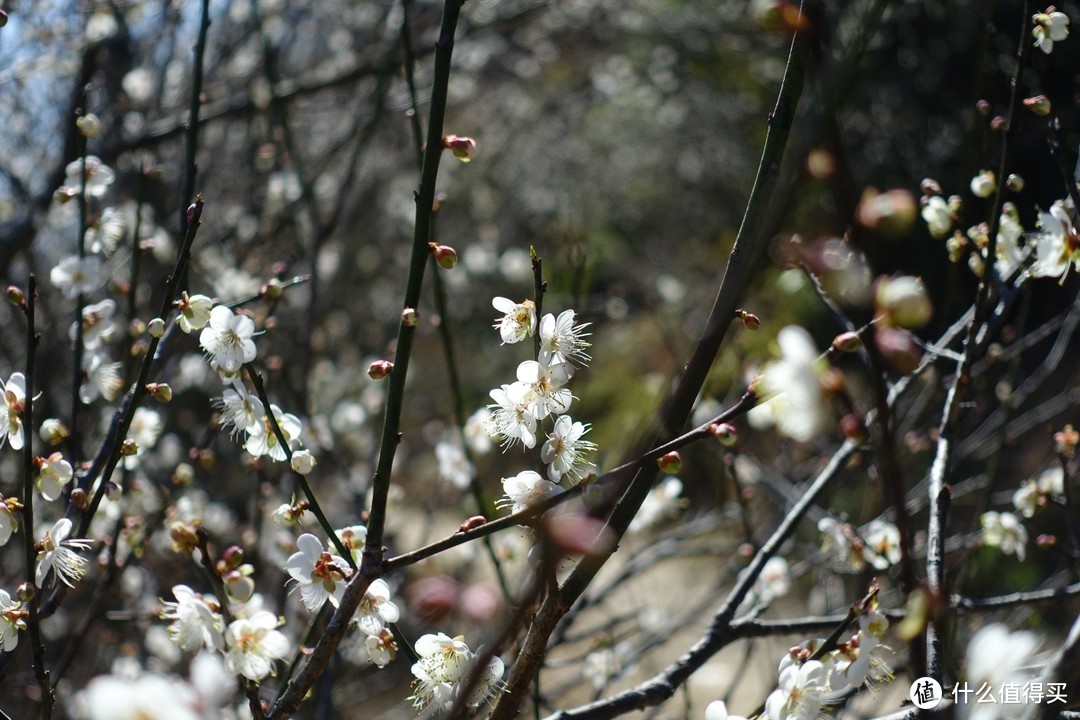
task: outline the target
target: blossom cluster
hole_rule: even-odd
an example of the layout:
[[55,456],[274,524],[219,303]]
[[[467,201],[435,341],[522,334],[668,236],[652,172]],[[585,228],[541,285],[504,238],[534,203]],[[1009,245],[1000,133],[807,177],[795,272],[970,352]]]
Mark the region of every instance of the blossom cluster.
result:
[[557,316],[548,313],[537,322],[534,303],[528,300],[518,303],[503,297],[496,297],[491,304],[503,315],[494,322],[504,344],[516,344],[539,333],[537,360],[526,360],[517,367],[517,381],[489,391],[493,401],[486,429],[492,437],[501,439],[504,450],[519,441],[526,448],[534,448],[544,420],[555,417],[540,452],[542,462],[547,465],[547,480],[531,469],[503,481],[506,496],[499,504],[515,512],[542,500],[553,492],[563,478],[580,480],[589,464],[585,457],[595,449],[595,444],[584,439],[589,426],[573,420],[567,413],[574,397],[567,385],[578,367],[585,366],[589,360],[586,324],[577,323],[574,310],[565,310]]

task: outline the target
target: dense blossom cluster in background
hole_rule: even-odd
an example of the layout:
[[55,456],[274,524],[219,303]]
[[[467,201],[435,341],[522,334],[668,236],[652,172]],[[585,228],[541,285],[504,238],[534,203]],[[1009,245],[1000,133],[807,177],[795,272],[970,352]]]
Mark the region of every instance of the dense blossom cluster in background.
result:
[[[941,684],[957,718],[991,720],[1073,707],[1080,584],[1076,341],[1080,206],[1073,9],[1028,3],[740,2],[421,1],[353,3],[265,0],[94,3],[12,1],[0,14],[0,127],[0,262],[8,285],[0,332],[0,715],[98,719],[341,717],[613,717],[642,709],[711,720],[914,717],[909,685],[924,675]],[[1005,693],[992,705],[964,699],[965,689]]]

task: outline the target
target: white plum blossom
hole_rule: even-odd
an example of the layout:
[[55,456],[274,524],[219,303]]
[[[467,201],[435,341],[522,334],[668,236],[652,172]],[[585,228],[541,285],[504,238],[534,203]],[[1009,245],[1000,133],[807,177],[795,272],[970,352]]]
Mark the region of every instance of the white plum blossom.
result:
[[790,567],[788,561],[780,556],[772,556],[765,564],[757,578],[753,592],[756,598],[763,603],[770,603],[774,600],[785,595],[789,592],[791,585]]
[[1037,225],[1041,231],[1030,236],[1036,247],[1036,259],[1030,272],[1036,277],[1059,277],[1063,281],[1070,268],[1080,268],[1080,237],[1073,226],[1069,213],[1061,202],[1056,202],[1048,212],[1040,210]]
[[589,429],[588,425],[573,421],[569,415],[561,415],[556,420],[553,428],[541,450],[541,460],[548,465],[548,477],[554,482],[559,483],[563,476],[568,476],[572,480],[578,480],[582,475],[583,468],[590,466],[585,460],[585,455],[594,451],[597,447],[594,443],[582,439]]
[[141,673],[134,677],[118,675],[104,675],[93,678],[76,698],[76,703],[81,709],[80,717],[90,720],[198,720],[205,717],[199,695],[192,686],[175,677],[149,673]]
[[50,282],[59,289],[66,298],[75,300],[79,295],[89,293],[97,289],[101,282],[101,258],[95,255],[91,255],[81,258],[75,255],[64,257],[50,272]]
[[0,448],[7,438],[13,450],[20,450],[23,446],[23,426],[22,419],[25,413],[26,394],[25,376],[20,372],[15,372],[9,378],[6,383],[0,379],[0,389],[3,393],[3,415],[0,419]]
[[384,628],[376,635],[370,635],[364,638],[364,648],[370,661],[380,668],[386,667],[396,655],[397,649],[396,639],[388,628]]
[[558,486],[544,478],[534,471],[526,470],[514,476],[501,479],[505,496],[496,502],[496,506],[502,508],[509,507],[511,514],[515,513],[542,502],[559,490]]
[[317,464],[317,462],[313,455],[309,450],[301,448],[292,453],[290,460],[290,465],[294,472],[303,475],[307,475],[311,473]]
[[304,605],[310,611],[316,611],[328,600],[337,608],[346,587],[346,582],[352,571],[347,561],[324,550],[322,542],[312,534],[304,533],[297,538],[298,552],[290,556],[286,565],[286,569],[299,588]]
[[66,177],[62,188],[68,196],[76,196],[81,193],[84,180],[87,198],[102,198],[115,179],[115,172],[94,155],[86,155],[85,160],[85,174],[83,166],[83,157],[73,161],[65,167]]
[[930,234],[936,239],[943,239],[948,235],[952,228],[954,215],[946,200],[939,196],[930,196],[922,208],[921,214],[928,227]]
[[503,344],[512,344],[517,343],[534,334],[537,320],[536,319],[535,304],[530,300],[526,300],[521,303],[517,303],[504,297],[495,297],[492,301],[492,306],[504,316],[497,318],[494,327],[499,331]]
[[123,380],[120,373],[122,364],[110,360],[106,354],[100,350],[86,353],[83,357],[83,381],[79,389],[80,401],[85,404],[90,404],[100,397],[108,401],[114,400],[123,386]]
[[982,514],[980,521],[983,531],[983,544],[992,547],[998,547],[1003,554],[1015,554],[1017,558],[1022,561],[1026,555],[1026,546],[1028,539],[1027,530],[1016,516],[1012,513],[991,511]]
[[863,557],[871,566],[878,570],[884,570],[900,561],[900,535],[898,527],[892,523],[879,519],[874,519],[861,530],[861,535],[864,542],[863,551]]
[[769,696],[766,701],[766,711],[771,720],[812,720],[818,717],[825,704],[828,674],[827,668],[821,661],[809,660],[801,664],[781,664],[778,686]]
[[391,594],[389,587],[383,579],[375,579],[368,588],[357,610],[353,620],[361,631],[370,636],[379,636],[388,625],[397,622],[400,617],[399,609],[390,599]]
[[13,600],[7,591],[0,589],[0,649],[4,652],[12,652],[18,644],[18,632],[26,630],[25,618],[28,612],[22,609],[22,603],[16,599]]
[[202,330],[210,320],[213,307],[212,299],[204,295],[199,294],[192,296],[183,291],[180,301],[175,302],[179,311],[177,322],[183,332],[189,334],[196,330]]
[[529,399],[530,389],[525,383],[517,382],[491,390],[489,394],[496,404],[491,405],[491,416],[488,426],[489,434],[493,436],[503,436],[503,448],[508,448],[519,439],[524,446],[531,449],[536,445],[536,435],[537,419]]
[[18,527],[18,523],[11,506],[5,500],[2,495],[0,497],[0,546],[5,545],[10,539],[12,534]]
[[464,440],[470,450],[476,455],[486,455],[492,448],[491,438],[486,429],[491,418],[491,412],[486,406],[482,406],[473,413],[466,421],[463,431]]
[[[475,656],[465,643],[462,636],[451,638],[442,633],[422,635],[416,642],[414,647],[419,659],[410,669],[414,677],[414,693],[409,699],[417,709],[434,708],[436,712],[447,709],[454,701],[460,689],[460,684],[468,678],[470,664]],[[504,669],[503,661],[497,657],[491,660],[485,668],[472,694],[465,702],[468,707],[476,707],[490,696],[499,688]]]
[[255,432],[263,420],[265,409],[260,399],[247,391],[243,384],[235,381],[233,388],[224,389],[222,400],[215,401],[215,405],[220,409],[220,422],[223,428],[229,428],[231,434],[235,437],[241,433],[248,433]]
[[1013,212],[1001,212],[999,224],[999,230],[997,238],[995,268],[999,276],[1007,279],[1014,271],[1022,266],[1025,260],[1025,254],[1019,240],[1023,237],[1023,228]]
[[138,448],[136,454],[125,456],[124,461],[125,468],[132,470],[138,467],[141,460],[156,443],[161,434],[163,427],[163,419],[158,412],[149,408],[140,407],[134,412],[127,436],[135,442]]
[[765,402],[751,411],[751,419],[757,422],[765,421],[775,424],[779,432],[801,442],[808,442],[824,430],[826,422],[825,401],[819,382],[816,367],[818,356],[813,340],[807,331],[797,326],[788,326],[780,330],[777,339],[782,355],[781,359],[770,364],[766,367],[758,382],[760,393]]
[[[267,416],[264,414],[261,422],[247,428],[247,437],[244,447],[246,451],[254,457],[267,456],[276,461],[284,461],[287,456],[274,431]],[[290,450],[295,450],[300,447],[300,436],[302,432],[302,423],[296,416],[282,411],[278,406],[271,404],[271,411],[289,446]]]
[[881,643],[889,626],[888,619],[874,607],[859,616],[859,632],[849,641],[843,644],[834,654],[835,659],[829,682],[831,690],[836,691],[861,687],[865,682],[872,690],[880,683],[893,679],[892,672],[882,655],[891,650]]
[[467,489],[475,475],[475,468],[469,461],[462,447],[456,443],[445,440],[436,443],[435,452],[440,478],[458,489]]
[[573,366],[566,363],[545,366],[535,361],[524,361],[517,367],[517,380],[528,388],[525,398],[533,417],[540,421],[552,414],[564,414],[569,408],[573,399],[571,391],[565,386],[573,376],[574,370]]
[[169,636],[181,650],[191,652],[203,648],[220,651],[224,650],[223,623],[222,616],[214,609],[217,605],[216,599],[204,597],[185,585],[176,585],[171,588],[176,601],[162,601],[163,608],[159,616],[164,620],[173,620],[168,629]]
[[1024,517],[1029,518],[1033,517],[1037,510],[1047,504],[1052,497],[1059,497],[1064,495],[1064,470],[1058,465],[1045,470],[1036,478],[1023,481],[1020,488],[1013,494],[1012,499],[1014,506]]
[[[335,530],[335,533],[341,542],[349,551],[353,561],[358,567],[361,562],[362,553],[366,543],[367,529],[365,525],[355,525]],[[337,551],[336,546],[331,544],[330,551],[336,553]]]
[[284,634],[277,630],[280,621],[272,612],[261,610],[253,613],[250,617],[237,619],[226,628],[225,638],[228,649],[225,656],[225,666],[229,672],[240,675],[257,682],[273,672],[273,661],[284,658],[290,651],[290,643]]
[[230,308],[218,304],[210,313],[209,321],[200,334],[200,345],[223,370],[230,373],[237,373],[244,364],[250,362],[256,357],[256,348],[253,339],[255,327],[251,318],[245,315],[236,315]]
[[72,520],[62,517],[51,528],[37,545],[38,552],[35,584],[39,587],[44,587],[44,582],[50,570],[54,570],[56,578],[71,588],[84,575],[88,561],[77,553],[89,550],[93,543],[87,539],[68,539],[72,529]]
[[85,238],[85,245],[94,253],[101,253],[108,255],[115,251],[124,237],[126,231],[123,213],[115,207],[108,207],[103,210],[97,224],[87,228]]
[[64,489],[73,477],[73,469],[70,463],[62,458],[62,454],[58,452],[39,460],[39,473],[37,483],[37,487],[43,498],[51,502],[61,497]]
[[546,365],[574,362],[579,365],[586,366],[591,358],[585,351],[591,345],[583,339],[589,335],[583,331],[588,327],[588,323],[575,325],[575,313],[571,308],[559,314],[557,318],[552,314],[545,314],[539,324],[540,341],[539,363]]
[[[106,299],[99,302],[83,307],[82,316],[83,343],[85,348],[95,350],[111,342],[113,333],[117,330],[118,324],[115,319],[116,303],[111,299]],[[73,343],[77,333],[77,325],[73,323],[69,334]]]
[[1034,46],[1049,55],[1052,51],[1054,43],[1063,41],[1068,37],[1069,29],[1069,18],[1065,13],[1058,11],[1051,5],[1045,12],[1035,14],[1032,18],[1034,26],[1032,33],[1034,40]]
[[[1033,673],[1026,670],[1039,644],[1038,638],[1032,633],[1024,631],[1010,633],[1007,627],[1001,624],[991,624],[980,629],[969,642],[966,653],[966,680],[968,687],[977,688],[983,687],[1000,688],[1010,684],[1021,685],[1031,679]],[[1016,711],[1009,704],[965,702],[957,704],[957,719],[962,720],[1003,720],[1017,717]]]

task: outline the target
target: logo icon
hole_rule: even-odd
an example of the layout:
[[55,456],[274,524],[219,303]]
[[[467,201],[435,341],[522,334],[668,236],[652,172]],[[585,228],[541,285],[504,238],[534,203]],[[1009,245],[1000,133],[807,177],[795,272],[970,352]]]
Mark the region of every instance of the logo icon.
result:
[[920,709],[931,709],[937,707],[943,699],[943,695],[942,686],[935,679],[928,677],[922,677],[915,680],[910,687],[909,696],[914,705]]

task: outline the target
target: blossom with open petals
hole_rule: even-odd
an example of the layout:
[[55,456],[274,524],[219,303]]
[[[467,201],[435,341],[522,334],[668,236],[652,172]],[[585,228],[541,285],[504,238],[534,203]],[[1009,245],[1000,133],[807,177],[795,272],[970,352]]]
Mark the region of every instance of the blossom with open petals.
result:
[[383,579],[375,579],[369,586],[354,616],[354,621],[361,631],[370,636],[379,636],[388,625],[397,622],[401,616],[396,604],[391,601],[391,595],[389,587]]
[[29,613],[22,609],[22,602],[12,598],[7,591],[0,589],[0,649],[4,652],[12,652],[18,644],[18,632],[26,630],[25,616]]
[[228,307],[219,304],[210,313],[209,322],[200,333],[200,345],[224,371],[234,373],[240,370],[243,364],[254,360],[257,352],[253,339],[255,327],[251,318],[244,315],[237,315]]
[[1035,277],[1046,276],[1064,278],[1070,268],[1080,269],[1080,238],[1065,207],[1060,203],[1056,203],[1047,211],[1040,211],[1037,224],[1041,231],[1031,236],[1036,248],[1036,261],[1030,270]]
[[552,314],[545,314],[540,321],[539,330],[541,339],[539,357],[539,362],[544,365],[572,362],[585,366],[591,358],[585,350],[591,345],[583,339],[589,335],[583,331],[588,327],[588,323],[575,324],[575,313],[571,308],[559,314],[557,318]]
[[50,502],[60,497],[64,489],[73,477],[73,469],[70,463],[63,459],[61,452],[51,454],[48,458],[39,459],[39,471],[37,483],[37,487],[43,498]]
[[[1001,688],[1008,685],[1021,686],[1032,679],[1032,674],[1027,669],[1039,644],[1038,636],[1026,631],[1010,632],[1006,626],[1001,624],[990,624],[979,630],[969,642],[965,658],[967,686],[973,688]],[[1007,704],[976,703],[973,699],[967,702],[957,703],[957,719],[962,720],[1007,720],[1018,716],[1014,707]]]
[[536,326],[536,319],[535,304],[530,299],[517,303],[504,297],[495,297],[492,301],[493,307],[504,315],[496,320],[494,327],[499,330],[503,344],[512,344],[517,343],[534,334]]
[[1028,537],[1027,530],[1013,513],[989,511],[980,516],[980,522],[983,532],[983,543],[988,546],[997,547],[1005,554],[1015,554],[1019,560],[1025,560]]
[[223,618],[215,608],[217,604],[216,599],[203,597],[186,585],[176,585],[171,588],[176,601],[162,601],[163,608],[160,614],[161,619],[173,621],[168,628],[169,637],[183,650],[190,652],[203,648],[220,651],[224,649]]
[[72,520],[62,517],[50,529],[46,535],[36,546],[38,553],[35,583],[38,587],[44,587],[44,582],[50,570],[54,570],[56,578],[70,587],[84,575],[87,567],[87,560],[78,553],[89,550],[92,544],[88,539],[68,539],[72,529]]
[[291,647],[287,637],[278,630],[279,620],[272,612],[261,610],[254,613],[249,617],[237,619],[226,628],[225,638],[228,649],[225,656],[225,665],[229,672],[235,673],[257,682],[273,672],[273,661],[286,657]]
[[286,564],[287,571],[300,589],[302,601],[309,611],[318,610],[328,599],[334,607],[338,606],[345,589],[347,579],[352,572],[347,560],[324,550],[322,542],[312,534],[304,533],[297,538],[298,552],[291,555]]
[[1051,5],[1045,12],[1035,14],[1032,18],[1033,24],[1032,35],[1034,39],[1034,45],[1048,55],[1052,52],[1054,43],[1063,41],[1067,38],[1069,31],[1069,18],[1065,13],[1058,11]]
[[504,449],[519,440],[526,448],[534,448],[536,441],[537,418],[534,414],[534,408],[530,400],[531,391],[530,386],[522,382],[515,383],[491,390],[489,394],[496,404],[490,405],[491,415],[487,423],[489,434],[493,436],[502,436]]
[[573,480],[580,479],[584,468],[589,465],[585,460],[586,455],[596,450],[596,444],[581,438],[590,430],[588,425],[573,421],[569,415],[561,415],[556,420],[553,428],[541,450],[541,460],[548,465],[548,477],[554,482],[559,482],[563,476],[568,476]]
[[801,442],[808,442],[824,431],[826,423],[825,400],[819,383],[816,366],[818,354],[812,338],[806,330],[797,326],[788,326],[779,331],[777,338],[782,357],[766,367],[758,383],[761,396],[766,401],[751,411],[751,421],[760,423],[764,421],[775,424],[779,432]]
[[23,446],[22,420],[25,413],[26,396],[25,391],[25,376],[20,372],[15,372],[9,378],[6,383],[0,380],[0,388],[3,394],[3,405],[0,410],[0,447],[7,438],[13,450],[20,450]]
[[50,282],[59,289],[67,299],[76,299],[79,295],[89,293],[96,289],[101,283],[101,261],[100,257],[92,255],[81,258],[75,255],[64,257],[50,272]]
[[534,471],[526,470],[514,476],[501,479],[505,496],[496,502],[497,507],[509,507],[512,514],[541,502],[549,497],[558,490],[558,486],[544,478]]

